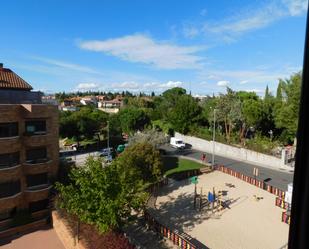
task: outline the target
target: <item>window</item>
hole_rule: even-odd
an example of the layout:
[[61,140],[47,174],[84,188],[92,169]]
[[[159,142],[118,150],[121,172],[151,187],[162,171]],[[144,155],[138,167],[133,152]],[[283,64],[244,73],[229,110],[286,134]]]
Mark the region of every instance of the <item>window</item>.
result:
[[0,138],[11,137],[18,136],[18,124],[17,122],[13,122],[11,123],[0,123]]
[[43,199],[45,200],[34,201],[36,202],[31,202],[29,205],[29,209],[31,213],[43,210],[48,208],[49,200],[50,199]]
[[20,162],[20,153],[18,152],[14,152],[16,153],[0,154],[0,169],[3,168],[12,167],[18,165]]
[[20,192],[21,190],[21,186],[20,181],[16,181],[18,182],[14,182],[0,183],[0,198],[4,198],[7,197],[12,196]]
[[46,134],[46,121],[44,120],[36,120],[34,121],[26,121],[25,124],[25,134],[30,135],[35,135]]
[[47,151],[46,147],[40,147],[36,148],[30,149],[26,151],[26,159],[27,163],[34,163],[32,164],[38,163],[42,163],[47,161]]
[[48,177],[47,173],[40,173],[42,174],[28,175],[27,178],[27,187],[31,187],[35,186],[48,184]]

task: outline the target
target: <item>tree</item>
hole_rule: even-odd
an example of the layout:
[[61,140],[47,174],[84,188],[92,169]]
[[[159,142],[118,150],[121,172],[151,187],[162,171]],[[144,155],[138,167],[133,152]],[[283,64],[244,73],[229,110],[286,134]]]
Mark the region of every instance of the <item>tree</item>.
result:
[[133,145],[139,143],[147,143],[151,144],[154,148],[158,148],[159,146],[164,144],[168,142],[168,138],[165,136],[163,132],[159,132],[154,129],[150,130],[147,130],[143,132],[135,134],[135,135],[129,138],[129,145]]
[[60,113],[60,129],[59,129],[61,137],[68,137],[70,138],[75,137],[79,142],[83,138],[92,138],[96,132],[100,132],[107,124],[108,114],[96,109],[87,106],[82,108],[78,111],[74,112],[64,112]]
[[167,118],[170,124],[172,124],[173,128],[177,131],[181,133],[186,134],[189,130],[190,126],[196,122],[200,117],[201,112],[201,108],[193,97],[188,95],[182,95],[177,98],[177,101],[172,108],[168,111],[167,116]]
[[158,181],[162,176],[162,164],[159,151],[154,148],[150,143],[146,142],[140,143],[134,143],[127,148],[118,158],[118,164],[123,166],[127,168],[134,169],[136,179],[142,179],[144,183],[153,183]]
[[300,100],[301,88],[301,73],[298,73],[291,76],[290,79],[285,80],[281,80],[280,89],[278,89],[277,94],[278,96],[276,108],[275,122],[277,127],[284,130],[284,138],[286,142],[291,142],[296,135],[298,124],[299,104]]
[[[218,121],[220,121],[224,123],[226,138],[226,139],[229,144],[231,137],[231,133],[233,128],[237,123],[241,123],[242,119],[241,108],[241,103],[240,99],[233,90],[227,87],[227,93],[225,94],[221,94],[218,100],[217,110],[218,109],[217,115]],[[242,123],[241,125],[241,130],[242,128]],[[242,130],[241,133],[243,133]]]
[[111,165],[102,167],[102,160],[89,157],[84,166],[80,168],[76,168],[71,171],[70,178],[71,182],[67,186],[56,182],[56,187],[59,192],[59,203],[60,207],[65,208],[68,213],[75,215],[83,222],[91,225],[95,225],[101,233],[120,228],[125,220],[128,218],[132,210],[140,211],[144,206],[146,202],[148,194],[144,190],[144,184],[142,180],[137,177],[138,170],[133,167],[127,167],[124,163],[119,160],[115,160]]
[[143,110],[135,107],[131,107],[127,108],[121,109],[118,115],[120,122],[122,130],[127,133],[133,133],[138,130],[143,130],[145,126],[149,124],[150,120]]

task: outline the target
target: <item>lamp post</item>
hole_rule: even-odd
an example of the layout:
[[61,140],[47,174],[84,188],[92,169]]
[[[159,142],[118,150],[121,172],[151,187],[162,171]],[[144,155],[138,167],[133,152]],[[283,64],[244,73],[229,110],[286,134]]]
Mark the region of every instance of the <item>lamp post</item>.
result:
[[212,138],[213,142],[212,155],[212,168],[214,168],[215,164],[215,138],[216,122],[216,110],[214,107],[213,112],[213,140]]
[[107,147],[109,150],[109,121],[107,121]]

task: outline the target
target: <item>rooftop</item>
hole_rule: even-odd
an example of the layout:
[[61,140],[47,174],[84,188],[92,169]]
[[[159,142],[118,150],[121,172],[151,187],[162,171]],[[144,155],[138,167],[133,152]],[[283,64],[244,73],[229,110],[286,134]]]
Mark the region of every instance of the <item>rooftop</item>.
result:
[[33,89],[31,85],[29,84],[15,73],[11,70],[7,68],[4,68],[2,63],[0,63],[0,89],[20,90],[25,90],[29,91]]

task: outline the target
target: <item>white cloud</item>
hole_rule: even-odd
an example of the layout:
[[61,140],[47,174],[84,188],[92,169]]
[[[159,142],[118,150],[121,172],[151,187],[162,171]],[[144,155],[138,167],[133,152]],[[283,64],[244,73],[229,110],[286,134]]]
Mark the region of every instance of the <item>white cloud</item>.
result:
[[101,74],[101,73],[89,67],[76,64],[62,61],[58,60],[51,59],[38,56],[31,56],[31,59],[33,59],[47,64],[62,68],[69,70],[77,71],[85,73],[97,74]]
[[222,80],[217,82],[217,86],[224,87],[226,87],[230,82],[226,80]]
[[180,81],[169,81],[163,84],[159,84],[158,87],[161,89],[166,89],[176,87],[181,87],[184,83]]
[[244,80],[240,81],[240,84],[245,84],[249,82],[248,80]]
[[264,90],[258,89],[245,89],[242,91],[250,92],[254,92],[258,94],[264,93]]
[[255,6],[240,9],[236,15],[225,18],[219,22],[205,22],[202,26],[200,33],[208,34],[212,33],[213,34],[219,35],[222,40],[229,43],[234,41],[239,36],[248,32],[266,27],[277,21],[287,17],[299,16],[305,14],[307,10],[308,4],[308,0],[273,0],[267,2],[259,7]]
[[205,48],[193,46],[180,46],[160,41],[156,41],[145,35],[139,34],[135,34],[113,39],[84,41],[78,45],[82,49],[99,52],[114,56],[126,61],[142,63],[150,65],[162,69],[193,69],[200,68],[201,58],[195,54]]
[[289,11],[291,16],[297,16],[302,14],[306,12],[308,7],[308,0],[284,0],[284,2],[288,8]]
[[226,79],[231,82],[240,82],[240,84],[255,83],[261,83],[265,84],[270,83],[275,83],[281,78],[288,78],[290,75],[300,71],[302,67],[298,66],[283,66],[279,68],[269,67],[265,67],[264,69],[242,70],[208,70],[199,72],[198,78],[201,80],[209,79],[210,75],[212,80],[222,79]]
[[138,83],[134,82],[123,82],[121,83],[114,83],[112,84],[112,88],[119,89],[133,90],[137,90],[141,87],[140,86]]
[[81,83],[77,85],[76,90],[79,91],[85,91],[96,90],[99,86],[98,84],[94,83]]
[[122,82],[116,82],[112,83],[108,82],[102,83],[83,83],[76,85],[75,91],[101,90],[104,91],[123,91],[127,90],[133,92],[149,92],[153,91],[157,92],[161,92],[174,87],[180,87],[184,85],[184,82],[178,81],[157,82],[144,82],[144,83],[132,81],[126,81]]

